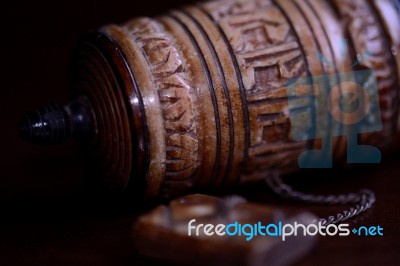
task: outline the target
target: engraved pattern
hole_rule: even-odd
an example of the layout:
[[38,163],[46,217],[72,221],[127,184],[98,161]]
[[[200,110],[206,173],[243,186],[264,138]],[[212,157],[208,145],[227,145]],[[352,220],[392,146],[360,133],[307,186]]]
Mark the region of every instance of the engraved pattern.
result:
[[[325,101],[314,109],[309,94],[322,95],[317,93],[330,82],[335,84],[357,76],[350,72],[372,68],[376,70],[384,128],[383,132],[369,132],[350,140],[357,144],[357,140],[374,145],[393,140],[399,99],[396,73],[398,21],[391,12],[387,1],[373,0],[334,0],[330,1],[308,0],[219,0],[184,8],[156,18],[138,18],[121,26],[109,25],[100,30],[105,38],[93,34],[93,45],[99,44],[99,55],[92,53],[83,70],[90,70],[83,81],[90,86],[85,87],[93,103],[95,113],[99,120],[99,154],[108,165],[103,169],[109,177],[122,176],[119,186],[127,186],[128,176],[137,175],[128,182],[137,181],[130,187],[145,188],[144,196],[153,197],[157,195],[169,197],[196,191],[212,192],[248,182],[264,180],[270,175],[279,175],[298,170],[303,151],[331,148],[334,163],[341,163],[346,155],[347,137],[330,137],[328,142],[321,139],[296,138],[304,141],[295,141],[291,136],[316,124],[325,132],[332,129]],[[305,99],[290,107],[295,120],[290,120],[287,81],[302,77],[311,78],[315,81],[322,77],[324,82],[315,87],[301,86],[294,88],[296,95]],[[350,67],[357,54],[361,54],[371,52],[354,70]],[[349,37],[350,53],[346,54],[340,44],[345,37]],[[370,87],[376,91],[375,80],[371,80]],[[358,75],[360,82],[368,80]],[[106,100],[107,106],[100,105]],[[94,86],[100,81],[102,86]],[[108,74],[115,72],[115,77]]]
[[205,4],[204,8],[220,26],[229,40],[234,51],[241,69],[249,109],[250,131],[250,146],[248,151],[249,159],[245,175],[241,177],[243,181],[250,181],[265,178],[265,170],[281,169],[288,170],[293,167],[297,168],[296,159],[298,155],[305,146],[305,142],[295,142],[291,139],[287,95],[285,86],[288,79],[307,75],[307,69],[304,57],[297,41],[286,19],[279,9],[268,0],[246,1],[219,1]]
[[157,22],[149,18],[140,18],[132,21],[125,25],[125,27],[135,39],[135,40],[141,47],[154,77],[158,89],[158,93],[163,113],[164,121],[164,126],[166,130],[166,170],[165,179],[163,183],[163,192],[164,196],[170,196],[176,190],[180,191],[192,187],[192,176],[197,167],[198,161],[198,138],[196,133],[195,118],[196,114],[193,102],[193,89],[187,81],[185,71],[181,57],[173,44],[171,37],[167,35],[161,25]]
[[395,128],[393,124],[397,115],[397,110],[398,100],[396,92],[396,73],[394,69],[388,62],[392,61],[390,51],[390,47],[386,44],[383,30],[375,17],[367,1],[336,0],[334,1],[351,38],[358,57],[362,56],[360,65],[357,68],[364,69],[374,69],[378,84],[382,119],[384,127],[384,130],[379,138],[373,137],[368,139],[368,143],[381,146],[383,142],[388,142],[391,135],[394,134]]

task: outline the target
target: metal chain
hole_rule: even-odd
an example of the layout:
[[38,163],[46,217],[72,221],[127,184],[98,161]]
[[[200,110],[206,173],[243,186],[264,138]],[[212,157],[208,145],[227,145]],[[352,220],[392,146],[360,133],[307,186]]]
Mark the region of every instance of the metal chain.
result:
[[362,190],[357,193],[342,194],[336,195],[322,195],[308,194],[294,190],[288,185],[283,182],[280,176],[276,175],[270,175],[266,180],[267,185],[278,195],[286,199],[315,204],[341,205],[350,204],[356,204],[352,207],[327,218],[320,218],[314,221],[314,223],[321,223],[322,226],[339,223],[355,216],[369,209],[375,202],[375,193],[366,189]]

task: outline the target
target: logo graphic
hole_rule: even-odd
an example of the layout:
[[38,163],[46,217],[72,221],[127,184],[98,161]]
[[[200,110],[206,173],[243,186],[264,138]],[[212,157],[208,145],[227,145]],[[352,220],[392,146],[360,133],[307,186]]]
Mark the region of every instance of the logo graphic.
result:
[[236,221],[229,224],[198,224],[196,219],[192,219],[188,222],[187,229],[187,236],[218,237],[244,237],[246,241],[250,241],[257,237],[279,237],[283,241],[292,236],[314,236],[318,235],[323,236],[349,236],[351,232],[355,235],[360,236],[384,236],[383,229],[380,225],[374,226],[362,226],[350,229],[348,223],[322,225],[321,222],[315,223],[305,224],[295,221],[291,223],[284,223],[281,221],[266,224],[260,221],[251,224],[247,223],[243,224]]
[[[382,126],[377,83],[374,70],[358,70],[348,72],[290,79],[287,83],[287,88],[292,138],[297,141],[314,140],[321,139],[321,149],[309,150],[303,152],[298,159],[299,168],[331,168],[333,159],[332,152],[332,138],[338,136],[347,136],[347,163],[381,163],[381,154],[378,148],[368,145],[358,145],[358,134],[363,133],[380,131]],[[352,69],[369,56],[368,52],[363,55],[358,56],[358,60],[351,66]],[[319,53],[317,58],[325,64],[334,65]],[[342,41],[342,53],[347,54],[347,43]]]

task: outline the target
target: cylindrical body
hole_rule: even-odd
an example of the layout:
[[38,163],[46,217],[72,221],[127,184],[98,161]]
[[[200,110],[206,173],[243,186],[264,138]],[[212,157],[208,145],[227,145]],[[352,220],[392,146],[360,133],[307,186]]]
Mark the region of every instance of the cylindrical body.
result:
[[[399,128],[398,117],[400,66],[400,21],[393,2],[388,0],[335,0],[331,1],[311,0],[228,0],[208,2],[183,8],[155,18],[137,18],[120,25],[108,25],[84,39],[78,47],[74,67],[73,85],[79,95],[85,96],[92,109],[94,136],[90,141],[98,162],[98,170],[105,175],[110,186],[123,188],[130,184],[148,197],[171,196],[197,190],[226,188],[242,183],[261,180],[271,173],[280,174],[299,170],[298,158],[304,151],[323,149],[326,135],[317,133],[313,138],[298,139],[293,137],[288,82],[296,78],[325,77],[329,84],[332,74],[337,80],[333,86],[343,82],[358,71],[371,69],[375,73],[378,92],[382,129],[372,130],[358,138],[359,143],[368,143],[382,149],[395,139]],[[333,162],[346,162],[347,146],[347,134],[326,133],[332,140],[330,144]],[[296,119],[306,124],[315,119],[304,110],[304,115]],[[321,132],[330,132],[329,122]],[[343,42],[349,48],[343,52]]]

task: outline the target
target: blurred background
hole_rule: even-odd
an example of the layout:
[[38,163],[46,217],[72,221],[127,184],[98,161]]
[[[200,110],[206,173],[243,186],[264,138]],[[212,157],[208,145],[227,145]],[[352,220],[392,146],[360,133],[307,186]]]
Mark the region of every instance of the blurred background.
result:
[[[193,1],[184,0],[162,1],[87,1],[69,0],[46,4],[40,1],[5,1],[0,9],[0,18],[2,26],[0,48],[1,81],[0,106],[0,265],[115,265],[152,264],[133,255],[130,244],[130,228],[139,207],[127,208],[131,203],[122,201],[111,196],[101,195],[91,189],[90,174],[86,170],[84,160],[80,152],[78,143],[71,141],[59,146],[33,146],[20,140],[17,130],[18,120],[28,111],[40,105],[53,102],[63,104],[69,100],[68,74],[72,51],[80,36],[105,24],[122,22],[139,15],[155,15]],[[378,195],[375,207],[352,222],[359,225],[381,225],[384,229],[385,236],[381,238],[322,239],[312,255],[301,261],[299,265],[321,264],[325,265],[371,263],[393,264],[399,260],[398,253],[400,249],[400,211],[399,157],[398,153],[380,165],[366,170],[350,170],[339,173],[334,172],[324,173],[323,179],[319,174],[312,175],[306,179],[292,178],[289,182],[300,189],[322,193],[350,192],[363,187],[373,188]],[[268,202],[284,208],[299,208],[304,206],[283,202],[266,192],[266,188],[258,186],[258,193],[251,189],[244,189],[243,193],[255,201]],[[321,215],[330,214],[336,210],[321,206],[309,209]]]

